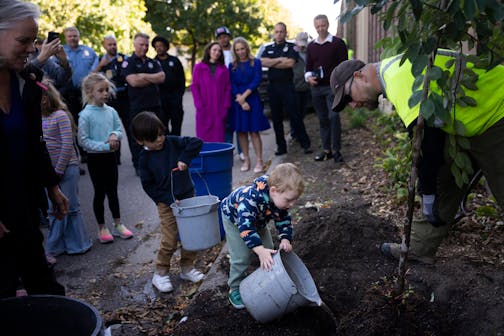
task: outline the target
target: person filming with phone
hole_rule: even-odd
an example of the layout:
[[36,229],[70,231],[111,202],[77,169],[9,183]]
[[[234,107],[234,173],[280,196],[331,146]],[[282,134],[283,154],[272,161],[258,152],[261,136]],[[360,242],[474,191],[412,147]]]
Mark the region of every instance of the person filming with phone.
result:
[[55,32],[49,32],[47,38],[43,41],[41,47],[37,48],[30,60],[31,63],[42,70],[47,77],[52,81],[54,86],[59,90],[64,87],[67,86],[72,76],[72,70],[67,58],[66,54],[61,43],[59,33]]

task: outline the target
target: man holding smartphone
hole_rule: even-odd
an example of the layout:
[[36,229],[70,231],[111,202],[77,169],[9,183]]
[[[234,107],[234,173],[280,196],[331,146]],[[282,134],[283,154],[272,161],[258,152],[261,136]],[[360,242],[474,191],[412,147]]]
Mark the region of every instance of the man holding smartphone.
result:
[[42,42],[41,46],[37,48],[35,52],[31,57],[31,63],[43,70],[44,74],[51,79],[58,90],[68,85],[72,75],[72,70],[67,58],[59,37],[59,34],[54,32],[48,32],[48,38]]

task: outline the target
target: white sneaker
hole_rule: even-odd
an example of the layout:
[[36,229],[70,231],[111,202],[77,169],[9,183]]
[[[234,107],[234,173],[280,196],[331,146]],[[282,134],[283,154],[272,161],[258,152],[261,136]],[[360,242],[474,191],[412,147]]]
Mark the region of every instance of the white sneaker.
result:
[[173,291],[173,287],[168,274],[163,276],[156,273],[154,273],[154,275],[152,279],[152,283],[160,292],[164,292],[165,293]]
[[196,283],[204,279],[204,274],[194,268],[187,272],[182,272],[180,273],[180,277],[181,279],[190,281],[194,283]]

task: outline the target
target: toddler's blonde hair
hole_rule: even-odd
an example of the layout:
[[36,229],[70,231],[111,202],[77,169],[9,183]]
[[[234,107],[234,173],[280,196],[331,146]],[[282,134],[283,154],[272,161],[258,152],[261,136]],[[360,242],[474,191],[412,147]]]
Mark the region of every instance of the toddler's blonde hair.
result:
[[298,192],[299,196],[303,193],[305,185],[304,179],[297,166],[291,163],[283,163],[276,166],[271,172],[268,178],[268,184],[270,188],[273,186],[277,188],[278,192],[284,192],[289,190]]
[[82,84],[82,103],[84,107],[87,104],[92,104],[92,93],[93,89],[98,83],[105,82],[108,84],[109,89],[109,93],[111,97],[115,97],[116,93],[116,88],[114,84],[101,73],[91,73],[83,79]]

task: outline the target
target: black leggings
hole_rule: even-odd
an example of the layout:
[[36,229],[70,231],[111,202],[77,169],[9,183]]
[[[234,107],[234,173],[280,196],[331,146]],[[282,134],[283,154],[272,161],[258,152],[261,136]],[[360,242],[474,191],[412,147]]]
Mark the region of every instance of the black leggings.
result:
[[110,210],[113,218],[120,218],[120,213],[117,189],[118,183],[118,169],[116,156],[114,152],[108,153],[88,153],[88,160],[87,165],[94,189],[93,210],[98,224],[105,224],[104,215],[104,204],[105,196],[107,196]]

